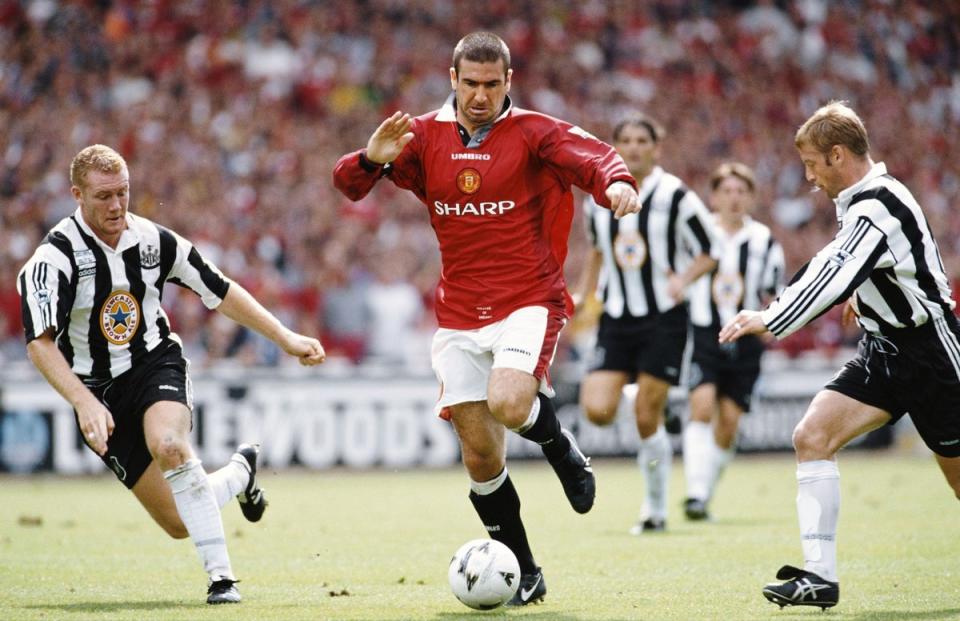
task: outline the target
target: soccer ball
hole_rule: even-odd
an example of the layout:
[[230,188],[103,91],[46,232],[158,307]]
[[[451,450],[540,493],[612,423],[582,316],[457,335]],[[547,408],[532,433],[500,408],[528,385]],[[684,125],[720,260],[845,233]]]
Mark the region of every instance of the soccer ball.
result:
[[476,539],[466,543],[457,550],[450,562],[448,573],[449,583],[454,595],[466,606],[479,610],[489,610],[500,606],[512,598],[518,588],[521,574],[518,562],[512,551],[503,543],[489,539]]

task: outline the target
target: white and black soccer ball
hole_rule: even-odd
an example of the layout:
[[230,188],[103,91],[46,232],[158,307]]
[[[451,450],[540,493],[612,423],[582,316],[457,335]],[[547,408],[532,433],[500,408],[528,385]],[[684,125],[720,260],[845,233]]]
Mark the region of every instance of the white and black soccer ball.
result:
[[469,541],[459,548],[451,560],[448,571],[449,583],[454,595],[468,607],[479,610],[487,610],[499,607],[513,597],[518,588],[521,574],[518,562],[512,551],[503,543],[489,539],[477,539]]

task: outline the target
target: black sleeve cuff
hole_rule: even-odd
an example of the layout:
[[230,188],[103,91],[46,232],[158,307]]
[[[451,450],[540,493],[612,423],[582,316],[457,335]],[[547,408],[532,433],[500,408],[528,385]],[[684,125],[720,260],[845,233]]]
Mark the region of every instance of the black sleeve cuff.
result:
[[380,172],[383,166],[375,163],[369,160],[366,156],[364,151],[359,152],[359,163],[361,167],[366,171],[370,173]]

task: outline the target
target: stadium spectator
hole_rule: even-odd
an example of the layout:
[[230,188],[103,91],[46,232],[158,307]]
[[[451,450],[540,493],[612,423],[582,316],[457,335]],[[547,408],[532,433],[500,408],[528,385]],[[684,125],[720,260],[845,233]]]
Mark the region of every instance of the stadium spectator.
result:
[[437,289],[436,312],[439,326],[431,348],[433,367],[442,388],[436,411],[451,422],[459,438],[463,461],[470,478],[470,499],[490,536],[508,546],[517,555],[522,575],[512,606],[541,600],[547,591],[541,570],[532,556],[520,514],[520,501],[506,467],[505,428],[539,444],[576,512],[585,513],[594,505],[595,485],[592,469],[571,434],[561,428],[552,403],[548,372],[570,305],[562,270],[573,211],[572,184],[582,188],[619,217],[638,211],[636,189],[623,161],[612,148],[567,122],[515,107],[509,97],[512,73],[509,48],[496,34],[476,31],[459,40],[448,75],[453,92],[439,110],[414,118],[398,111],[383,121],[370,137],[365,148],[340,157],[333,174],[336,187],[352,200],[362,200],[382,176],[416,195],[427,207],[439,244],[443,268]]
[[836,537],[841,493],[836,453],[858,435],[897,421],[907,412],[928,447],[933,451],[951,489],[960,499],[960,324],[954,314],[955,304],[935,239],[921,207],[907,187],[887,172],[884,162],[873,162],[866,128],[857,114],[843,102],[832,102],[818,109],[796,132],[795,143],[808,181],[835,201],[839,230],[834,239],[815,255],[781,295],[765,311],[741,310],[720,332],[720,343],[731,343],[749,335],[770,332],[781,339],[816,318],[827,309],[847,300],[864,332],[857,354],[815,397],[792,435],[797,456],[797,506],[804,562],[803,568],[784,565],[776,574],[781,583],[767,584],[762,594],[777,605],[835,606],[839,598]]
[[683,430],[683,459],[687,489],[684,511],[689,520],[709,519],[708,505],[722,472],[732,458],[740,416],[749,411],[754,385],[759,375],[764,343],[759,337],[751,336],[721,347],[718,343],[718,331],[742,308],[758,310],[782,289],[785,269],[782,249],[767,226],[752,218],[756,191],[754,173],[748,166],[737,162],[724,162],[711,175],[709,203],[712,208],[720,259],[716,270],[700,278],[690,290],[690,320],[693,336],[693,351],[688,379],[690,418]]
[[614,422],[625,385],[637,383],[634,413],[640,439],[637,460],[645,481],[645,497],[638,522],[630,529],[631,534],[662,531],[666,528],[668,490],[673,451],[664,423],[669,386],[679,384],[688,330],[687,287],[716,267],[718,249],[712,219],[699,197],[678,178],[658,166],[665,134],[661,124],[646,115],[634,113],[624,118],[613,130],[613,143],[638,184],[642,211],[618,220],[589,197],[584,202],[586,226],[594,250],[581,277],[577,297],[581,300],[594,293],[604,301],[595,349],[580,391],[580,404],[589,421],[600,426]]
[[[325,243],[354,240],[341,226],[341,201],[327,179],[336,157],[366,140],[365,130],[394,109],[427,109],[446,94],[445,59],[434,54],[476,17],[472,4],[345,0],[334,3],[253,0],[242,3],[0,2],[0,265],[16,272],[47,229],[74,209],[59,174],[77,150],[92,142],[114,143],[134,168],[135,211],[183,233],[229,273],[242,274],[212,252],[253,253],[261,237],[276,236],[287,259],[278,269],[284,309],[316,325],[324,294],[315,292],[330,265],[321,257]],[[758,218],[769,224],[783,245],[790,273],[832,237],[833,212],[813,207],[825,200],[807,193],[792,151],[777,138],[826,97],[843,97],[861,105],[876,148],[890,155],[887,166],[914,189],[940,239],[948,274],[960,278],[960,221],[950,211],[960,198],[960,130],[960,4],[920,1],[712,3],[678,0],[643,3],[558,2],[502,1],[482,18],[486,27],[504,32],[526,86],[519,104],[566,119],[602,137],[628,109],[683,110],[662,120],[684,151],[664,154],[664,166],[703,192],[715,163],[727,159],[756,162]],[[385,184],[370,195],[371,229],[420,221],[422,204]],[[805,331],[777,346],[791,355],[843,343],[837,315],[820,335]],[[346,266],[366,266],[376,244],[349,247]],[[419,264],[438,271],[434,245],[415,244]],[[579,273],[583,237],[571,236],[570,274]],[[10,278],[0,281],[0,299],[15,292]],[[318,298],[313,308],[298,305],[305,295]],[[251,51],[272,51],[259,66]],[[559,73],[556,58],[571,59]],[[274,75],[263,74],[268,60]]]
[[29,358],[50,384],[74,407],[77,425],[86,443],[133,493],[156,522],[173,538],[191,537],[209,577],[208,604],[240,602],[227,550],[220,508],[237,495],[245,518],[259,521],[267,500],[256,482],[258,446],[241,445],[226,466],[208,476],[190,445],[192,390],[178,336],[172,332],[159,300],[165,283],[169,281],[197,292],[205,305],[267,337],[306,366],[323,362],[324,352],[319,340],[291,332],[238,284],[227,279],[184,238],[128,211],[131,194],[127,164],[117,152],[100,144],[81,149],[70,165],[71,192],[78,208],[54,226],[21,271],[17,281]]

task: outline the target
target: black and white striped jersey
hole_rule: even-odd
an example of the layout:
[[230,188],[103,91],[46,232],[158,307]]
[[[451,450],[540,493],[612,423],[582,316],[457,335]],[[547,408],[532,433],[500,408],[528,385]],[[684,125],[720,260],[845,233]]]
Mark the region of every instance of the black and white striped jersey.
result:
[[767,226],[748,217],[738,231],[728,234],[719,224],[718,219],[714,216],[716,240],[720,256],[716,270],[699,278],[689,290],[689,310],[691,323],[696,326],[717,328],[728,323],[741,309],[760,310],[765,302],[774,296],[783,288],[785,266],[783,249],[773,237],[771,230]]
[[762,312],[762,318],[769,330],[779,338],[787,336],[852,295],[860,326],[872,334],[884,334],[898,328],[914,327],[943,318],[954,311],[955,305],[939,251],[919,204],[903,184],[888,174],[884,163],[876,163],[862,180],[841,192],[835,200],[840,228],[834,240],[812,258],[796,276],[775,302]]
[[668,275],[682,272],[694,257],[707,253],[716,258],[713,227],[710,214],[697,194],[686,187],[680,179],[657,166],[642,182],[638,191],[642,207],[639,213],[629,214],[617,220],[609,209],[601,208],[589,195],[584,202],[586,227],[591,243],[603,255],[603,266],[598,284],[598,294],[603,302],[604,312],[615,319],[626,316],[638,318],[666,312],[678,304],[667,292]]
[[216,308],[226,295],[230,283],[216,267],[205,261],[190,242],[173,232],[144,218],[128,213],[127,226],[114,250],[100,240],[83,220],[79,207],[74,214],[61,220],[48,234],[20,272],[17,285],[27,343],[52,329],[59,348],[77,375],[98,380],[116,377],[129,369],[164,340],[180,341],[172,331],[161,302],[164,283],[169,281],[195,291],[208,308]]

